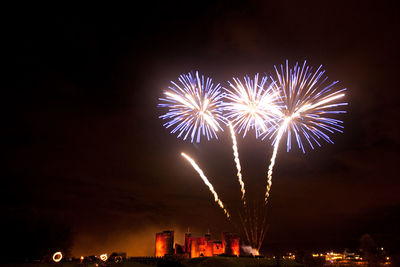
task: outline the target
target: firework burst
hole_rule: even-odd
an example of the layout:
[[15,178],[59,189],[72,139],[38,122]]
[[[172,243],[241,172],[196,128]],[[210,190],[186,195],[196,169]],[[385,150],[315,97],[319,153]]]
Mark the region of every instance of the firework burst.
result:
[[268,170],[267,186],[265,200],[267,203],[272,181],[272,171],[274,166],[279,145],[281,139],[286,135],[287,152],[291,149],[293,135],[299,147],[305,154],[305,143],[314,149],[315,145],[321,146],[322,140],[334,144],[329,135],[338,132],[342,133],[343,126],[343,122],[331,117],[338,114],[347,112],[340,109],[348,103],[341,102],[337,102],[338,99],[343,98],[345,89],[336,90],[335,85],[339,82],[336,81],[326,84],[328,77],[324,76],[325,72],[320,65],[314,73],[312,68],[306,65],[306,60],[301,67],[297,62],[293,68],[289,68],[288,60],[285,66],[281,65],[280,70],[275,66],[276,81],[272,85],[281,90],[279,110],[280,114],[280,120],[274,127],[270,127],[263,138],[269,137],[273,139],[274,150]]
[[233,83],[229,82],[230,89],[225,88],[227,101],[223,103],[223,108],[226,113],[226,117],[239,134],[243,131],[243,137],[245,137],[247,132],[251,129],[255,129],[256,138],[267,131],[269,127],[273,125],[280,111],[276,107],[276,101],[279,97],[279,88],[268,82],[268,77],[264,77],[259,80],[259,76],[257,73],[252,80],[249,76],[244,77],[244,84],[239,78],[233,78]]
[[178,138],[182,137],[185,141],[189,137],[191,141],[199,143],[202,136],[206,136],[208,141],[213,137],[218,138],[217,131],[223,131],[221,124],[225,124],[226,120],[222,114],[221,106],[223,95],[220,84],[214,85],[211,78],[206,78],[202,75],[201,77],[197,71],[195,74],[191,73],[179,77],[179,83],[171,82],[172,86],[168,86],[168,90],[164,91],[164,97],[159,99],[162,102],[157,106],[168,108],[168,112],[159,118],[169,120],[163,125],[167,128],[172,127],[171,133],[178,133]]

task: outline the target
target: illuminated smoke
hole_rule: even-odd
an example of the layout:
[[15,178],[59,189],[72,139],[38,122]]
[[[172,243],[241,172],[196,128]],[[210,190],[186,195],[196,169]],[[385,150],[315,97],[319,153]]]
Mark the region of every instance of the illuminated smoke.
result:
[[259,251],[257,249],[250,247],[252,246],[246,246],[245,245],[241,246],[242,250],[246,253],[245,254],[256,256],[259,255]]
[[235,133],[232,125],[230,123],[229,126],[231,134],[233,146],[232,145],[233,150],[234,160],[236,164],[237,171],[237,175],[239,183],[241,187],[242,196],[241,197],[242,200],[244,205],[246,205],[245,194],[245,186],[243,180],[242,181],[241,167],[239,159],[239,155],[237,147],[237,143]]
[[192,166],[198,173],[202,179],[205,184],[206,184],[213,195],[214,197],[214,199],[223,210],[228,219],[230,218],[230,214],[229,213],[224,206],[222,202],[219,198],[218,195],[214,189],[213,185],[212,185],[204,174],[203,172],[193,159],[189,157],[189,156],[182,152],[181,154]]

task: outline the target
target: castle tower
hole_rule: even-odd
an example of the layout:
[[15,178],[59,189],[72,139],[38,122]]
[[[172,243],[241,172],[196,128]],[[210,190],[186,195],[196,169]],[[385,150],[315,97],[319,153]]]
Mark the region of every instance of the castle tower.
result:
[[160,233],[156,233],[155,248],[155,256],[158,257],[162,257],[166,255],[170,255],[174,254],[174,250],[173,246],[174,240],[174,231],[167,230]]
[[192,236],[189,230],[189,227],[188,230],[185,234],[184,241],[185,242],[184,245],[184,252],[189,255],[191,254],[191,248]]
[[208,231],[205,235],[204,238],[204,251],[203,255],[207,257],[212,257],[213,255],[213,243],[211,239],[211,234],[209,228]]

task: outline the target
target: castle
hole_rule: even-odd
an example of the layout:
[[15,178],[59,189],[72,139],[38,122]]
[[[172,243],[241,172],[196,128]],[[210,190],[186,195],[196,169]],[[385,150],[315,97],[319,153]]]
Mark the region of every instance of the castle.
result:
[[190,232],[185,233],[184,245],[176,244],[174,249],[174,230],[167,230],[156,234],[155,247],[155,257],[163,257],[167,255],[179,255],[188,258],[203,257],[210,257],[220,255],[235,256],[239,256],[240,252],[240,248],[239,243],[240,239],[238,235],[233,233],[227,232],[222,232],[222,241],[212,241],[210,232],[201,237],[193,237]]

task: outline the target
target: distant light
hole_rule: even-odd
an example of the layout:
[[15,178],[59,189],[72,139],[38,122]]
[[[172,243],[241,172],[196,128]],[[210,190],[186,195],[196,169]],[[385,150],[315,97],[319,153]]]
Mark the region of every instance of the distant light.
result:
[[115,262],[118,263],[122,262],[122,256],[119,255],[115,257]]
[[100,259],[103,261],[107,261],[108,257],[106,253],[100,255]]
[[57,252],[53,254],[53,261],[56,262],[56,263],[61,261],[63,257],[63,256],[61,252]]

